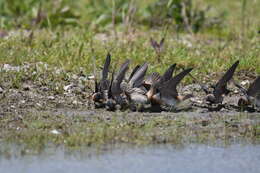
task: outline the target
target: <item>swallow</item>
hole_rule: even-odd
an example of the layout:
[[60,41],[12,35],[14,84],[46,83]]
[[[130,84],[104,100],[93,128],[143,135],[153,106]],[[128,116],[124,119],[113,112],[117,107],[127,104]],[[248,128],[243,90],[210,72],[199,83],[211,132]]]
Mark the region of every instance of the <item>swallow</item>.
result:
[[243,92],[244,96],[245,97],[241,97],[238,102],[238,106],[243,108],[248,106],[251,105],[254,107],[260,108],[260,76],[258,76],[250,85],[248,89],[247,90],[236,83],[234,84]]
[[174,77],[167,81],[162,83],[163,84],[159,84],[158,88],[156,88],[157,92],[151,92],[151,96],[148,92],[147,95],[147,96],[150,100],[152,104],[157,105],[164,105],[172,108],[182,101],[183,101],[191,97],[192,97],[192,95],[188,95],[184,96],[179,95],[177,90],[177,86],[186,75],[190,73],[191,70],[192,72],[192,68],[191,68],[184,70],[178,74]]
[[114,79],[114,72],[112,73],[112,77],[108,93],[108,100],[107,105],[109,110],[113,110],[116,104],[121,106],[126,103],[123,96],[122,95],[123,92],[120,86],[125,77],[125,75],[129,67],[130,60],[126,60],[121,66],[117,74]]
[[101,82],[97,82],[97,80],[95,77],[95,90],[92,96],[92,100],[96,103],[103,104],[108,98],[108,91],[110,83],[109,79],[108,81],[108,76],[109,68],[111,60],[111,56],[109,52],[106,57],[106,59],[103,68],[102,73],[102,77],[100,81]]
[[130,103],[141,105],[147,103],[148,101],[146,94],[146,89],[142,86],[145,75],[148,68],[148,64],[146,63],[145,63],[137,69],[130,79],[128,83],[125,82],[121,83],[121,88],[125,94]]
[[164,44],[165,38],[163,37],[160,41],[160,42],[155,41],[153,38],[150,38],[150,43],[153,48],[156,52],[157,54],[161,54],[160,53],[162,50]]
[[223,102],[224,96],[228,94],[230,92],[227,88],[227,84],[232,78],[237,67],[239,63],[239,61],[236,61],[223,76],[217,83],[214,87],[213,85],[213,94],[208,94],[206,98],[206,102],[207,101],[211,104],[218,104]]
[[154,95],[159,86],[166,82],[172,78],[173,72],[176,66],[176,64],[173,64],[168,68],[162,76],[160,76],[160,74],[156,72],[151,73],[144,81],[144,84],[143,84],[148,91],[147,94],[148,98],[149,98],[153,95]]

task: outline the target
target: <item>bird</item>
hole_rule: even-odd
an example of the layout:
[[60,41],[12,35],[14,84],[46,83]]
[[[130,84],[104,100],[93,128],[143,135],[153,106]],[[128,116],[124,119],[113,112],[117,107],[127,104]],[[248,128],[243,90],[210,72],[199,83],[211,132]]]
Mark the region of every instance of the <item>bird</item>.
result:
[[179,95],[177,90],[177,86],[186,75],[192,71],[192,68],[188,68],[190,69],[186,69],[181,72],[167,81],[163,82],[160,83],[156,89],[149,93],[148,91],[147,96],[150,101],[151,101],[152,105],[162,105],[167,106],[171,108],[173,108],[179,103],[193,96],[191,94],[184,96]]
[[216,84],[217,85],[213,86],[213,94],[208,94],[206,97],[206,101],[207,101],[211,104],[221,104],[223,102],[224,96],[225,95],[226,95],[230,92],[227,88],[227,83],[231,80],[238,65],[239,65],[239,61],[236,61],[228,70]]
[[123,96],[122,95],[123,92],[120,86],[125,77],[125,75],[129,67],[130,60],[127,59],[121,66],[114,79],[114,71],[112,74],[111,82],[109,88],[108,95],[107,108],[110,110],[114,110],[116,105],[120,105],[121,106],[125,104],[125,101]]
[[173,72],[176,66],[176,64],[172,64],[165,72],[161,77],[160,74],[156,72],[154,72],[147,76],[145,80],[144,79],[144,84],[143,84],[148,91],[147,93],[147,97],[150,98],[155,93],[159,86],[160,85],[161,85],[172,78]]
[[250,85],[248,89],[247,90],[236,83],[235,82],[235,86],[236,86],[243,92],[244,96],[245,97],[241,97],[238,102],[238,106],[242,108],[246,107],[250,105],[254,106],[252,107],[260,108],[260,76],[258,76]]
[[109,52],[106,57],[106,58],[102,71],[102,76],[100,82],[97,82],[96,76],[95,79],[95,88],[94,92],[92,96],[92,100],[95,102],[97,107],[98,105],[102,107],[104,103],[105,103],[108,98],[108,91],[110,83],[110,81],[108,79],[109,68],[111,61],[111,55]]
[[127,98],[129,102],[133,105],[137,105],[138,109],[140,107],[142,107],[142,105],[147,103],[148,101],[146,94],[147,90],[142,86],[143,82],[146,72],[148,68],[148,63],[145,63],[137,69],[129,80],[128,82],[122,82],[120,86]]

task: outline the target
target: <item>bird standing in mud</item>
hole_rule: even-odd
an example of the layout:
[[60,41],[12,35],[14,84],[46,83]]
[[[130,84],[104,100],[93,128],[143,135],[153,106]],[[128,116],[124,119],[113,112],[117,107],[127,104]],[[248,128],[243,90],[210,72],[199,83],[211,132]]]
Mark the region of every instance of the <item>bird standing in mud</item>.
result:
[[237,67],[239,63],[239,61],[236,61],[223,76],[217,83],[214,87],[213,85],[213,94],[211,94],[207,95],[206,100],[207,101],[211,104],[219,104],[223,102],[224,96],[225,95],[226,95],[230,92],[227,88],[227,84],[232,78]]
[[107,101],[108,97],[108,93],[110,82],[108,79],[109,68],[111,60],[111,56],[109,52],[106,57],[106,59],[103,68],[102,72],[102,76],[100,82],[97,82],[96,76],[95,79],[95,90],[92,96],[92,99],[97,107],[103,107],[105,102]]
[[245,96],[239,99],[238,104],[239,107],[244,108],[250,105],[254,106],[252,107],[260,108],[260,77],[259,75],[249,87],[247,90],[242,87],[239,85],[235,83],[236,86],[242,91]]
[[147,92],[147,96],[150,101],[152,106],[154,106],[163,105],[171,108],[172,109],[173,108],[179,103],[191,97],[192,97],[192,95],[188,95],[184,96],[179,95],[177,90],[177,86],[186,75],[192,71],[192,67],[188,69],[184,70],[174,77],[172,79],[172,77],[168,80],[159,80],[159,82],[151,86],[151,89]]

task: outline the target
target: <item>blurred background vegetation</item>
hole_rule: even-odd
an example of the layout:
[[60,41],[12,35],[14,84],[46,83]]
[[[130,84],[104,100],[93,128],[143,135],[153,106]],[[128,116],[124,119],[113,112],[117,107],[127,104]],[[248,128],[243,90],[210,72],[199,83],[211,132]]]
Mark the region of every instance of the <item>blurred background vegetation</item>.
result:
[[[0,62],[20,64],[25,61],[43,61],[51,64],[64,66],[70,69],[78,69],[82,66],[88,70],[92,68],[88,65],[93,62],[93,57],[97,60],[96,63],[101,63],[107,51],[112,51],[113,56],[118,56],[120,61],[131,56],[137,64],[149,58],[151,62],[150,69],[156,69],[160,71],[169,64],[176,62],[185,66],[194,66],[199,68],[203,71],[210,71],[224,68],[237,59],[241,59],[243,69],[260,71],[260,69],[251,66],[260,66],[259,56],[260,0],[230,0],[226,1],[214,0],[95,0],[0,0],[0,35],[14,31],[28,31],[29,35],[24,34],[18,39],[0,40]],[[151,36],[157,41],[167,36],[164,46],[164,51],[160,52],[154,50],[149,43]],[[160,57],[166,65],[162,67],[155,63],[160,62]],[[115,35],[117,39],[111,39],[110,35]],[[205,68],[201,68],[202,63],[206,63]]]
[[106,0],[79,0],[75,1],[71,0],[25,0],[21,1],[17,0],[0,0],[0,27],[8,29],[16,27],[19,28],[30,29],[31,26],[37,24],[39,28],[46,27],[55,28],[59,26],[66,26],[70,25],[80,27],[95,29],[99,31],[103,31],[115,27],[123,27],[126,29],[133,26],[157,27],[164,26],[165,24],[173,26],[177,30],[187,30],[190,32],[197,32],[204,28],[220,26],[225,17],[225,11],[222,11],[214,15],[210,14],[211,6],[202,2],[189,0]]

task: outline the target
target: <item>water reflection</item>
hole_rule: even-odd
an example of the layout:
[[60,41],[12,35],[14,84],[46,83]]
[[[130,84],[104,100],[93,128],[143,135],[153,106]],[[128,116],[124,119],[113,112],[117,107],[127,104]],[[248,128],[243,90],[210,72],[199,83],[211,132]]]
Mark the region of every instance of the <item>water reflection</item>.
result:
[[66,172],[70,173],[83,172],[93,172],[120,173],[124,172],[127,173],[140,172],[157,173],[172,172],[213,173],[233,172],[238,173],[260,172],[260,145],[232,145],[228,147],[218,147],[202,145],[190,145],[182,148],[178,148],[166,145],[161,145],[159,146],[152,146],[141,148],[121,147],[120,149],[110,150],[103,153],[95,154],[92,152],[75,152],[68,154],[63,148],[55,149],[49,149],[38,155],[26,155],[22,157],[12,157],[8,158],[1,155],[0,158],[0,172],[16,173],[17,172],[35,173]]

